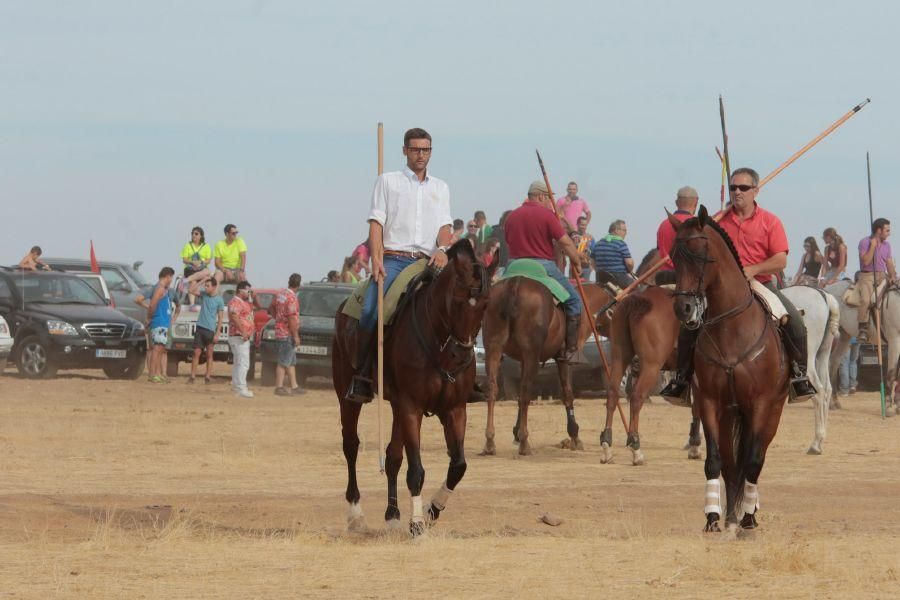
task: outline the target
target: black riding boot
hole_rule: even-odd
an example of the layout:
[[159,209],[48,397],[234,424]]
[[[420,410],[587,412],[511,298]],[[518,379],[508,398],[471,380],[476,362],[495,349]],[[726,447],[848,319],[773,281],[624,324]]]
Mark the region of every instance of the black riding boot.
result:
[[373,332],[357,329],[357,369],[352,378],[348,389],[345,395],[345,400],[362,404],[372,401],[373,397],[373,380],[371,376],[373,357],[376,353],[372,351],[372,344]]
[[558,360],[572,363],[572,364],[585,362],[583,358],[578,356],[578,332],[580,324],[581,313],[573,315],[567,315],[566,319],[565,342],[565,348]]
[[860,322],[858,325],[858,330],[857,339],[858,343],[868,343],[869,339],[868,325],[868,321],[866,322]]
[[688,395],[690,380],[693,374],[693,354],[696,341],[700,330],[690,330],[682,327],[679,334],[677,349],[677,368],[675,376],[660,393],[669,402],[678,406],[690,406],[690,400]]
[[807,377],[807,352],[806,335],[792,335],[788,326],[781,329],[785,348],[790,361],[791,375],[789,387],[789,403],[801,402],[809,399],[816,395],[817,391]]

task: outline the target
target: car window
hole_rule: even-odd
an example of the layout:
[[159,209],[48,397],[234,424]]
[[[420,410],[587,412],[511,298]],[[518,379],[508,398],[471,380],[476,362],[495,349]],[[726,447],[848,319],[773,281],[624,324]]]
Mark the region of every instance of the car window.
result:
[[107,268],[101,268],[101,274],[106,282],[108,287],[112,291],[114,290],[119,291],[123,291],[126,287],[130,287],[128,283],[121,273],[117,269]]
[[305,290],[301,290],[298,294],[300,302],[300,316],[309,316],[334,317],[340,305],[349,295],[349,291],[337,290],[320,290],[309,289]]
[[270,293],[258,293],[254,295],[260,307],[267,310],[271,304],[274,298],[274,294]]
[[149,283],[141,272],[128,266],[122,267],[130,277],[134,283],[141,287],[145,287],[151,284]]
[[99,279],[95,278],[82,278],[99,296],[103,297],[104,295],[102,285]]
[[13,295],[12,290],[9,285],[5,279],[0,279],[0,300],[13,300]]
[[65,277],[41,276],[24,278],[21,284],[26,302],[39,302],[53,304],[65,304],[69,303],[99,305],[105,305],[105,301],[82,279],[75,277]]

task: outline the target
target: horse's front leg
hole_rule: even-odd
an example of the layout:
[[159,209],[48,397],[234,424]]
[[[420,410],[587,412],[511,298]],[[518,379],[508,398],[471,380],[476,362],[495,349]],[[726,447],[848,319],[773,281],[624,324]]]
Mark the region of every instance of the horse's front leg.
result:
[[571,382],[571,369],[569,361],[557,361],[558,372],[564,407],[566,412],[567,426],[567,433],[569,438],[562,441],[561,447],[573,450],[584,450],[583,444],[579,437],[579,427],[575,419],[574,410],[574,395]]
[[396,408],[393,412],[393,421],[391,438],[386,449],[385,469],[388,485],[388,499],[385,514],[385,521],[388,529],[400,529],[400,512],[398,502],[397,480],[403,459],[403,436],[400,424],[400,417]]
[[[706,517],[705,532],[721,532],[719,521],[722,515],[721,498],[721,486],[720,477],[722,470],[722,460],[718,445],[719,433],[719,425],[717,416],[713,408],[703,406],[700,411],[707,448],[707,456],[704,467],[706,479],[704,511]],[[709,404],[709,400],[698,397],[695,390],[694,401]]]
[[445,439],[450,459],[446,478],[441,487],[433,496],[425,512],[426,519],[430,522],[436,521],[445,508],[450,496],[464,475],[467,467],[464,452],[464,441],[467,417],[466,406],[463,402],[444,416],[443,423]]
[[402,407],[398,410],[403,441],[406,452],[408,465],[407,470],[407,485],[411,496],[410,533],[415,537],[425,532],[425,523],[421,493],[424,482],[425,472],[421,461],[420,444],[420,433],[422,414],[419,410],[412,408],[413,402],[405,397],[401,402]]
[[348,504],[347,513],[348,531],[361,531],[366,529],[366,524],[360,501],[360,494],[357,481],[356,465],[359,446],[359,439],[357,431],[359,415],[362,405],[340,399],[340,406],[342,433],[342,449],[347,463],[348,475],[348,480],[345,498]]
[[494,418],[495,403],[498,395],[498,381],[500,364],[502,357],[502,347],[492,347],[487,352],[485,363],[486,373],[488,381],[487,410],[487,423],[485,433],[485,445],[481,455],[487,456],[496,454]]

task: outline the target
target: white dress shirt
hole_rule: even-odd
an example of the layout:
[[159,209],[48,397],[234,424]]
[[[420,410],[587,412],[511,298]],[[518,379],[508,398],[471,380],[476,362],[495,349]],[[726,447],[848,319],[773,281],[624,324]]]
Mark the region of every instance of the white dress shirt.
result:
[[429,255],[433,254],[437,245],[437,237],[441,227],[452,224],[449,201],[449,188],[443,180],[426,174],[425,180],[421,182],[408,166],[401,171],[384,173],[377,178],[373,193],[370,213],[366,221],[376,221],[383,226],[383,243],[385,249],[406,252],[422,252]]

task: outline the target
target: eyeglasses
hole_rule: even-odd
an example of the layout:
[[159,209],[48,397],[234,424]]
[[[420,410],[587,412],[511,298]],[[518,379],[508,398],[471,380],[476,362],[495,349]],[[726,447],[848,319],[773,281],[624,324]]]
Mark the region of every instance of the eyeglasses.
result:
[[431,154],[432,150],[432,147],[424,148],[416,148],[407,146],[406,148],[408,153],[412,154],[427,155]]
[[758,186],[752,185],[737,185],[733,184],[728,186],[731,192],[737,191],[746,192],[757,187]]
[[228,233],[231,235],[238,235],[238,230],[233,230]]

